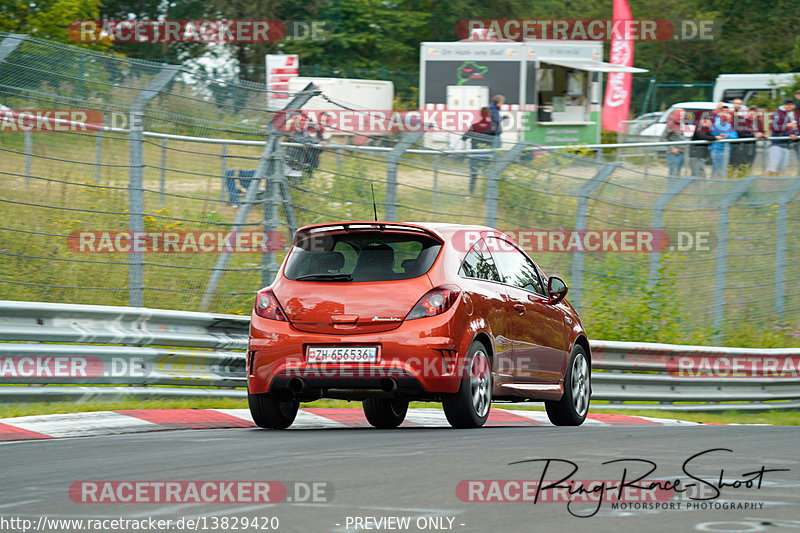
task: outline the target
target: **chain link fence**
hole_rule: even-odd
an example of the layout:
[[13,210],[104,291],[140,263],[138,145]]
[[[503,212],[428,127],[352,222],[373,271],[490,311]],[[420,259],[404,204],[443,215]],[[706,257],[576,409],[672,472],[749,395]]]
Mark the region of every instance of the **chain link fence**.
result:
[[[751,171],[731,171],[727,179],[692,178],[685,164],[680,176],[667,176],[664,143],[559,147],[540,147],[505,139],[502,149],[468,147],[461,132],[358,134],[329,128],[323,141],[289,134],[275,124],[285,115],[266,109],[267,92],[264,86],[239,80],[217,81],[183,68],[149,63],[0,32],[0,103],[10,110],[68,110],[97,113],[104,118],[98,127],[17,131],[5,124],[0,134],[0,299],[120,305],[247,314],[256,290],[272,280],[297,226],[340,220],[391,220],[489,225],[513,233],[548,274],[562,276],[570,286],[570,300],[581,312],[590,334],[600,331],[604,338],[660,341],[731,342],[743,329],[800,331],[799,246],[794,236],[800,228],[800,182],[795,159],[784,177],[762,177],[759,159]],[[75,233],[100,232],[262,232],[282,236],[284,244],[264,253],[99,253],[74,248]],[[619,251],[621,232],[640,232],[670,241],[666,249]],[[301,109],[315,93],[312,88],[288,96],[289,108]],[[361,112],[356,102],[327,102],[339,108]],[[588,234],[600,234],[600,248],[590,249]]]

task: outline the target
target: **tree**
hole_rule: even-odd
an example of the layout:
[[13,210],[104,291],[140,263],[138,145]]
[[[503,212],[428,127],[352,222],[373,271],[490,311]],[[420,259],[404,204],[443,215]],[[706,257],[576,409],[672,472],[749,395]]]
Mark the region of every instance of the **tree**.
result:
[[[71,40],[68,33],[69,24],[74,21],[83,20],[96,20],[99,16],[101,4],[101,0],[42,0],[35,2],[31,2],[23,0],[7,0],[0,4],[0,31],[29,34],[35,37],[70,44],[81,44]],[[83,43],[82,45],[97,49],[106,49],[107,45],[100,43]]]

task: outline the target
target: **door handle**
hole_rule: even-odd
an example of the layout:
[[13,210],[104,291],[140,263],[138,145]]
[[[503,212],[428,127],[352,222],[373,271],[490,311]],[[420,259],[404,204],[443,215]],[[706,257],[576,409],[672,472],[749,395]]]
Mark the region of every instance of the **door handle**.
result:
[[514,303],[514,308],[519,314],[523,314],[525,311],[525,305],[520,303],[516,303],[515,305]]

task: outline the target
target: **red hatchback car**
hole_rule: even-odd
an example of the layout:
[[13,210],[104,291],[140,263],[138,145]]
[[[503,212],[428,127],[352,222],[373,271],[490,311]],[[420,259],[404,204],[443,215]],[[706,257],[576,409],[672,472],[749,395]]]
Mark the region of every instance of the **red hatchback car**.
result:
[[588,340],[576,310],[564,299],[568,287],[558,277],[549,278],[506,234],[487,227],[432,223],[346,222],[310,226],[299,229],[274,283],[258,292],[252,315],[247,363],[249,403],[254,422],[264,428],[286,428],[294,422],[300,401],[310,401],[324,397],[362,401],[367,420],[375,427],[392,428],[402,424],[410,401],[441,401],[449,423],[457,428],[481,427],[487,419],[492,401],[544,400],[549,419],[556,425],[580,425],[585,420],[590,400],[591,355]]

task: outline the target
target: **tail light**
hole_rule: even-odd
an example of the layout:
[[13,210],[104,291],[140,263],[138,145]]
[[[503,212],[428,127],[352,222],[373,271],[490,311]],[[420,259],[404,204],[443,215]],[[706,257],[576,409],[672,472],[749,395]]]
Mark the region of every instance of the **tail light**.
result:
[[460,293],[460,289],[452,285],[444,285],[431,290],[422,297],[415,305],[406,317],[406,320],[435,316],[443,313],[452,307]]
[[286,316],[277,300],[271,290],[266,289],[259,292],[257,296],[254,311],[258,316],[269,319],[283,321],[287,321]]

